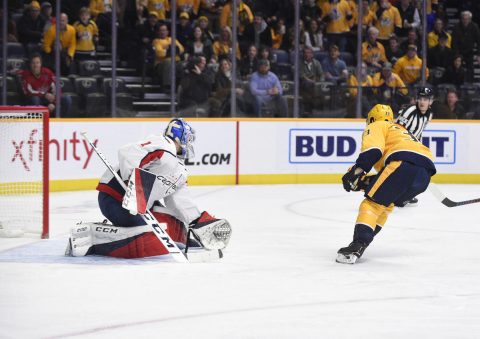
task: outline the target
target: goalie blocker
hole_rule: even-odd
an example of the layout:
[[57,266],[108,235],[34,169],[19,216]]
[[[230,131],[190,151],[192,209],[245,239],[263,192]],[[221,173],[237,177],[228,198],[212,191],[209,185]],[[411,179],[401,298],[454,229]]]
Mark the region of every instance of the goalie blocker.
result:
[[[131,227],[119,227],[107,224],[106,220],[102,223],[96,222],[80,223],[71,230],[71,234],[65,255],[72,256],[100,255],[121,258],[141,258],[169,254],[169,252],[153,233],[148,225]],[[152,213],[164,229],[178,246],[186,252],[190,249],[190,256],[192,251],[204,250],[211,251],[224,249],[228,244],[231,234],[230,224],[225,219],[216,219],[205,212],[195,221],[191,224],[188,230],[183,223],[174,217],[163,212],[164,208],[159,206],[154,206]],[[218,250],[218,254],[211,257],[222,258],[222,253]]]

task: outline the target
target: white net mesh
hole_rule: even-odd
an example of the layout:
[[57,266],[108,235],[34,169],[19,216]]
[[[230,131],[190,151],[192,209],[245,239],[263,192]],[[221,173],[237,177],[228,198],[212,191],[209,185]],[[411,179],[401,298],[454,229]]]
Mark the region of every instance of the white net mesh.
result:
[[33,234],[45,236],[48,229],[47,221],[44,217],[44,213],[47,206],[44,200],[44,161],[49,161],[45,158],[44,139],[48,146],[48,141],[44,136],[44,126],[43,122],[46,112],[40,109],[24,110],[20,111],[3,107],[0,110],[0,237],[19,236]]

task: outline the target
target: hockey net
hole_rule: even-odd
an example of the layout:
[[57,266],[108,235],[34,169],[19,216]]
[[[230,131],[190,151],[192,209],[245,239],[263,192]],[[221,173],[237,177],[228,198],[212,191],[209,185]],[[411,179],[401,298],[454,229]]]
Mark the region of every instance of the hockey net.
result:
[[0,106],[0,237],[37,236],[48,239],[49,229],[48,195],[49,165],[48,149],[49,139],[49,113],[47,108],[41,107]]

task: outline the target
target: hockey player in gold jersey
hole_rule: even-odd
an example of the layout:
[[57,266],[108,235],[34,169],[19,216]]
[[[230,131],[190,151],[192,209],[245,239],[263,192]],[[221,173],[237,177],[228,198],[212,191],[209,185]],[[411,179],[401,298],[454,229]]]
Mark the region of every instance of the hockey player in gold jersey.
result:
[[[346,191],[365,190],[365,198],[360,205],[352,241],[349,246],[339,249],[336,261],[340,263],[354,264],[384,225],[395,204],[410,199],[426,190],[432,177],[436,172],[431,152],[402,126],[393,122],[393,112],[390,106],[377,104],[368,114],[366,127],[363,133],[362,140],[361,152],[355,163],[342,178],[343,184]],[[372,167],[379,173],[374,176],[366,176]]]

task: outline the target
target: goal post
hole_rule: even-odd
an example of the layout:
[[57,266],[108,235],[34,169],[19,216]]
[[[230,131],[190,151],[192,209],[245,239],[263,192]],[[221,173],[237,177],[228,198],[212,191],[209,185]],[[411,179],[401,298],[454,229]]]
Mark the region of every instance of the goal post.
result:
[[49,235],[49,112],[46,107],[36,106],[29,107],[21,106],[0,106],[0,237],[14,237],[32,234],[46,239]]

